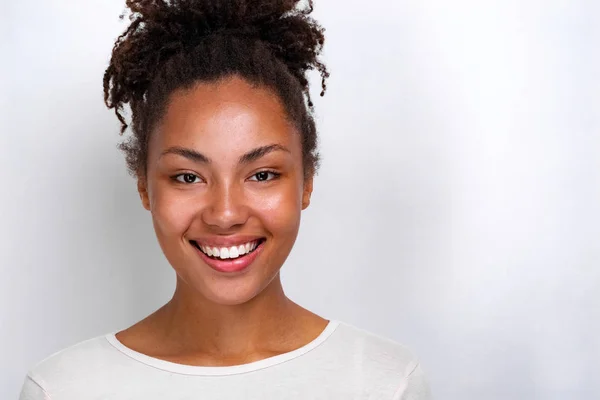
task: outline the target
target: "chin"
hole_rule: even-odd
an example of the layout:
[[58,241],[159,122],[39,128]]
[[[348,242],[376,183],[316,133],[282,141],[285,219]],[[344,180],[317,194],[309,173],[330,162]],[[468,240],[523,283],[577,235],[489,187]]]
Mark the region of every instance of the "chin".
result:
[[266,277],[258,271],[247,271],[245,273],[234,276],[230,276],[218,274],[194,274],[178,273],[178,286],[184,285],[187,291],[196,294],[212,303],[231,306],[244,304],[249,302],[262,293],[273,281],[277,275],[277,271]]

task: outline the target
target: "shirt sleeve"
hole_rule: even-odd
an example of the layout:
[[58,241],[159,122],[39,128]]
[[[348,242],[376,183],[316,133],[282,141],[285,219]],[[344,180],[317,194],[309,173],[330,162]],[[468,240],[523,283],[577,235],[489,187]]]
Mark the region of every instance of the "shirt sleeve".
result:
[[417,363],[415,367],[407,377],[403,381],[391,400],[432,400],[432,396],[427,379],[419,363]]
[[20,394],[19,400],[51,400],[51,399],[47,392],[33,379],[28,375],[27,375]]

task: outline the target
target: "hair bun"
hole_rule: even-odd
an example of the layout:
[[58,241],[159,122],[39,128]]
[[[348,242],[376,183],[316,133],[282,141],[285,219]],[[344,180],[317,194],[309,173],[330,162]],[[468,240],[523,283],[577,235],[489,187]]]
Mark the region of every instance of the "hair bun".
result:
[[[130,11],[129,16],[132,24],[119,40],[128,37],[130,43],[135,43],[136,36],[146,40],[150,37],[157,46],[157,54],[137,54],[138,57],[148,57],[148,62],[159,64],[177,52],[192,48],[201,41],[212,35],[236,35],[263,41],[277,58],[284,62],[306,90],[308,90],[308,82],[305,75],[308,69],[318,69],[322,77],[323,95],[325,88],[325,80],[329,75],[325,67],[318,59],[324,43],[324,29],[308,15],[313,11],[312,0],[307,1],[304,7],[300,6],[301,0],[126,0],[126,4]],[[129,47],[129,54],[135,58],[135,50]]]

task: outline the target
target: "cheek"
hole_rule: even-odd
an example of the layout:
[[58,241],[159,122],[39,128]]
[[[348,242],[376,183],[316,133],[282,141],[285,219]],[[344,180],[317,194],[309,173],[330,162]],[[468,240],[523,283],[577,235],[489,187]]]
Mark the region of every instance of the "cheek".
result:
[[295,235],[299,227],[301,211],[301,192],[297,189],[296,185],[290,184],[289,186],[272,191],[272,193],[264,193],[261,195],[257,195],[253,201],[257,215],[264,224],[266,228],[274,234],[286,234],[291,233]]
[[192,222],[197,211],[195,206],[198,206],[187,197],[189,196],[184,196],[172,190],[162,190],[158,188],[154,191],[151,200],[151,210],[155,228],[158,234],[162,236],[176,236],[180,237],[189,227]]

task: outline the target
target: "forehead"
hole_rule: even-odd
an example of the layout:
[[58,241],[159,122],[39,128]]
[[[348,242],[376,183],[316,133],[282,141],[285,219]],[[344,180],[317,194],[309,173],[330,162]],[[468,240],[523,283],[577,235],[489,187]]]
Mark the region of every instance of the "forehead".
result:
[[209,83],[199,83],[189,89],[174,92],[170,98],[154,141],[160,147],[167,147],[175,145],[197,148],[207,151],[211,149],[218,150],[224,143],[232,150],[237,147],[244,149],[272,143],[281,143],[292,147],[295,142],[300,143],[299,136],[293,125],[289,120],[286,112],[278,96],[267,88],[251,84],[245,80],[237,77],[232,77],[215,82]]

